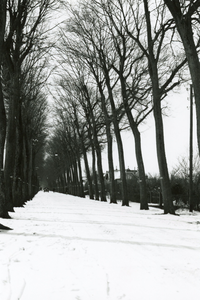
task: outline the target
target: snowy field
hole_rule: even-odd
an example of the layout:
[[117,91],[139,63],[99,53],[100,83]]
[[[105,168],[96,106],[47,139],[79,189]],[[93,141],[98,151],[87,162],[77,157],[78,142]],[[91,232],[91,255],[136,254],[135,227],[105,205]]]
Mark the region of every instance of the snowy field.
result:
[[0,231],[0,300],[7,300],[159,300],[189,300],[200,299],[200,213],[190,214],[183,210],[179,216],[162,215],[162,211],[151,207],[149,211],[139,211],[139,204],[131,203],[131,207],[122,207],[121,203],[117,205],[50,192],[49,193],[39,192],[32,201],[28,202],[24,208],[16,208],[11,220],[4,220],[0,219],[0,223],[13,228],[13,231]]

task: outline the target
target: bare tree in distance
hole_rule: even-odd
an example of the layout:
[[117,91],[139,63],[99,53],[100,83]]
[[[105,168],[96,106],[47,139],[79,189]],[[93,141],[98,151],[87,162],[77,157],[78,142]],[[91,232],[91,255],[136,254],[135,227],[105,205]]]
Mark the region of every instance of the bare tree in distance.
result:
[[[102,78],[105,88],[106,94],[103,95],[109,102],[109,106],[116,139],[118,147],[119,160],[121,177],[122,183],[122,205],[128,206],[129,202],[127,192],[127,187],[125,170],[124,153],[119,124],[120,119],[119,114],[121,106],[119,101],[119,91],[117,91],[116,86],[118,80],[115,73],[112,68],[112,63],[115,58],[115,52],[113,46],[112,41],[110,37],[107,33],[106,24],[100,17],[98,18],[95,16],[96,12],[91,10],[87,5],[87,3],[83,3],[82,10],[78,11],[74,9],[71,10],[73,18],[69,19],[68,26],[68,30],[76,35],[79,42],[82,41],[86,48],[89,46],[89,49],[93,51],[93,54],[91,58],[96,57],[97,61],[96,61],[99,66],[101,70]],[[88,57],[86,51],[86,59]],[[97,79],[97,76],[94,78]],[[97,86],[100,88],[100,85]]]
[[[88,184],[88,188],[90,199],[94,199],[94,192],[91,174],[89,166],[88,157],[87,153],[90,146],[88,134],[88,121],[85,115],[82,107],[79,102],[80,92],[77,88],[77,86],[73,84],[72,76],[69,82],[64,76],[58,85],[57,91],[59,95],[55,96],[58,97],[56,101],[56,110],[62,111],[63,122],[67,123],[69,127],[68,131],[70,135],[74,138],[79,141],[78,148],[77,150],[82,154],[85,166],[86,175]],[[74,154],[74,149],[73,149],[69,148],[69,156]],[[70,154],[70,149],[72,153]],[[80,171],[80,165],[79,168]]]
[[[106,129],[108,145],[108,155],[109,169],[111,177],[111,187],[110,194],[111,192],[110,203],[116,203],[115,193],[114,191],[115,187],[114,182],[114,171],[112,157],[112,138],[110,130],[111,123],[112,121],[112,117],[110,113],[107,109],[108,99],[105,93],[105,81],[103,78],[103,73],[99,65],[99,61],[98,57],[93,55],[95,53],[94,44],[92,46],[91,42],[87,43],[87,41],[84,42],[84,47],[78,43],[78,39],[73,38],[69,42],[66,32],[62,31],[61,39],[63,39],[62,44],[62,51],[66,56],[73,55],[78,58],[81,62],[85,69],[89,69],[91,74],[90,79],[93,86],[97,85],[100,102],[102,107],[102,111],[104,112],[104,120],[106,125]],[[71,32],[72,28],[76,31],[71,22],[69,22],[70,29],[67,25],[67,32]],[[113,181],[112,179],[113,176]]]

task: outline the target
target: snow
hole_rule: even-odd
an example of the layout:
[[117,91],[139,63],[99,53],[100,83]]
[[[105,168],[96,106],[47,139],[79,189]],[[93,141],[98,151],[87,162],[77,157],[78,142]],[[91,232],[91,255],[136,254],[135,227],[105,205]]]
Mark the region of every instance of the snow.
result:
[[151,207],[149,211],[140,211],[138,203],[131,203],[131,207],[124,207],[119,204],[111,204],[52,192],[46,193],[41,191],[22,208],[16,208],[14,213],[10,213],[13,219],[5,220],[0,219],[0,223],[12,228],[12,231],[0,231],[0,300],[7,300],[129,300],[158,300],[173,299],[177,300],[200,299],[200,214],[196,212],[179,211],[180,216],[163,215],[161,210]]

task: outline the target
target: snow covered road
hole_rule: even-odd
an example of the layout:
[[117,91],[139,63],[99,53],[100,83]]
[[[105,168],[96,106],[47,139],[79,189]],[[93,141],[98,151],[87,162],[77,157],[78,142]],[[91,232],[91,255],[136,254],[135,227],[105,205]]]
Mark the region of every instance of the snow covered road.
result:
[[32,201],[28,202],[24,208],[16,208],[11,220],[0,220],[0,223],[15,229],[7,232],[0,231],[0,300],[121,300],[151,300],[179,299],[184,300],[200,298],[200,213],[191,214],[184,212],[179,216],[162,215],[160,210],[151,207],[149,211],[139,211],[139,204],[131,203],[131,207],[122,207],[121,203],[117,205],[50,192],[49,193],[39,192]]

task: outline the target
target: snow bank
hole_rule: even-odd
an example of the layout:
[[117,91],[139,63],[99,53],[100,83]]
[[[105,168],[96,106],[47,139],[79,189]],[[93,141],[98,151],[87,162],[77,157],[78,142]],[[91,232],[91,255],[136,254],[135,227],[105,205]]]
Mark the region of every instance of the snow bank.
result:
[[16,208],[11,220],[0,220],[5,225],[13,228],[13,231],[0,231],[0,300],[76,300],[141,300],[174,299],[179,300],[198,299],[200,295],[200,213],[190,214],[186,211],[181,211],[180,216],[164,215],[157,208],[152,208],[148,211],[139,211],[139,204],[132,203],[130,207],[123,207],[119,204],[117,205],[50,192],[49,193],[39,192],[32,201],[28,202],[24,208]]

